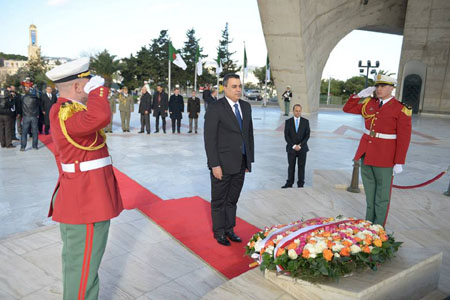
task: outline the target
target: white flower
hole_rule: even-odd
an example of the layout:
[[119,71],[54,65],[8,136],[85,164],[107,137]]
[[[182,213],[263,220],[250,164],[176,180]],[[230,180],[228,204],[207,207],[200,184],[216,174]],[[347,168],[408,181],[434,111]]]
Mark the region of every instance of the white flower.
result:
[[270,253],[268,254],[272,255],[274,250],[274,246],[270,245],[271,246],[268,246],[265,252]]
[[340,243],[336,243],[336,244],[332,246],[332,251],[335,252],[340,252],[340,250],[341,250],[346,247]]
[[340,256],[340,254],[338,253],[334,253],[334,257],[339,258]]
[[308,243],[308,245],[307,243],[304,247],[304,250],[308,250],[310,254],[315,254],[316,252],[316,247],[315,249],[314,245]]
[[323,251],[324,250],[328,248],[327,246],[327,242],[324,240],[320,240],[317,244],[316,242],[315,249],[316,249],[315,252],[318,253],[322,253]]
[[358,245],[354,244],[350,247],[351,254],[355,254],[361,252],[361,248]]
[[295,250],[294,249],[290,249],[288,252],[289,259],[290,258],[293,260],[297,259],[298,256]]
[[315,253],[310,253],[309,258],[316,258],[317,254]]
[[364,233],[362,232],[358,232],[356,235],[356,237],[362,240],[365,240],[366,237]]
[[260,252],[262,248],[263,248],[265,243],[264,244],[263,240],[259,240],[255,243],[254,248],[256,252]]
[[277,236],[274,242],[277,243],[283,239],[283,235],[277,235]]
[[295,239],[294,242],[295,243],[298,245],[300,244],[300,240],[299,239]]
[[373,224],[375,225],[371,225],[370,228],[371,229],[377,232],[380,232],[378,231],[383,230],[383,226],[382,226],[378,224]]
[[258,259],[260,257],[259,254],[255,253],[254,252],[251,256],[251,258],[256,259]]

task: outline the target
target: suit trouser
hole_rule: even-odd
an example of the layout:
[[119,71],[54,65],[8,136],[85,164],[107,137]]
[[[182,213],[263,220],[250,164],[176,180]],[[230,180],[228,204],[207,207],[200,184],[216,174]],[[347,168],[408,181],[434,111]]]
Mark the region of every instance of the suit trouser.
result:
[[45,131],[44,129],[45,134],[48,134],[50,129],[50,125],[49,112],[46,112],[45,116],[44,114],[44,119]]
[[197,132],[198,126],[198,118],[189,118],[189,131],[192,131],[192,124],[194,120],[195,129],[195,132]]
[[14,122],[13,116],[7,115],[0,115],[0,142],[2,147],[6,147],[12,144],[12,140],[11,123],[15,123]]
[[304,178],[306,161],[307,151],[296,151],[296,153],[292,153],[288,152],[287,154],[288,162],[288,177],[287,184],[289,185],[293,185],[295,176],[295,169],[296,159],[297,161],[297,176],[298,174],[297,180],[298,178],[297,184],[299,187],[303,187],[304,183]]
[[141,120],[140,118],[141,126],[141,132],[144,132],[144,126],[146,130],[149,134],[151,129],[150,120],[150,115],[148,114],[142,114],[141,112]]
[[171,119],[172,125],[172,132],[175,133],[175,126],[177,131],[179,133],[180,133],[181,121],[181,119]]
[[155,121],[156,131],[159,131],[159,118],[161,115],[162,123],[162,128],[165,133],[166,129],[166,120],[164,116],[162,116],[162,113],[158,111],[157,111],[155,116],[156,120]]
[[367,205],[366,212],[366,219],[376,224],[385,225],[387,219],[389,207],[392,181],[392,174],[393,168],[375,167],[364,164],[364,157],[361,160],[361,175],[366,196],[366,201]]
[[23,117],[21,115],[20,117],[16,119],[17,130],[20,136],[21,134],[22,136],[22,121]]
[[11,132],[12,138],[16,138],[17,137],[16,134],[16,115],[13,116],[13,121],[11,123]]
[[38,132],[41,133],[42,133],[42,131],[44,124],[44,116],[42,112],[39,113],[38,122]]
[[[98,299],[99,289],[99,279],[98,272],[100,265],[106,246],[109,232],[110,220],[87,224],[72,224],[60,223],[60,231],[63,244],[62,252],[63,292],[63,300],[82,299],[91,300]],[[57,191],[52,199],[53,205],[56,198]]]
[[130,117],[131,113],[128,111],[120,111],[121,123],[122,129],[123,131],[128,130],[129,132],[130,124]]
[[223,174],[222,180],[219,180],[213,176],[212,169],[210,174],[211,180],[211,212],[214,237],[220,236],[227,232],[231,232],[235,226],[236,216],[237,204],[243,185],[245,176],[246,162],[245,156],[242,156],[241,170],[235,174]]

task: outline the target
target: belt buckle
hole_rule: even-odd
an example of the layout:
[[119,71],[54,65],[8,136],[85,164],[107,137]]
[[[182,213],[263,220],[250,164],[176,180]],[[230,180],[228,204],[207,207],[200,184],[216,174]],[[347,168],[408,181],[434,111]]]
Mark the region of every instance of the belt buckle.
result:
[[376,132],[374,130],[370,130],[370,136],[372,137],[376,137]]

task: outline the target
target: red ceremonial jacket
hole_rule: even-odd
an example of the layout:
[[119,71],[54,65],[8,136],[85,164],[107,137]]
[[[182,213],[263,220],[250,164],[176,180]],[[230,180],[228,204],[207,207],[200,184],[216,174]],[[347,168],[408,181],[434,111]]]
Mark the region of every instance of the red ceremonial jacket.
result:
[[[58,190],[54,205],[50,204],[49,217],[58,222],[70,224],[86,224],[108,220],[119,215],[123,208],[119,188],[114,174],[112,165],[88,171],[80,172],[79,167],[80,162],[93,160],[110,156],[106,145],[98,150],[90,151],[80,149],[71,144],[62,132],[58,115],[62,104],[70,99],[58,98],[57,102],[53,105],[50,111],[50,121],[52,125],[51,135],[55,146],[55,157],[59,172],[58,183],[54,191]],[[76,112],[64,122],[69,136],[77,143],[82,146],[96,146],[103,142],[103,138],[98,134],[97,141],[92,145],[96,137],[96,132],[108,125],[111,119],[111,113],[108,100],[109,89],[105,87],[100,87],[88,93],[87,110]],[[62,171],[61,163],[68,164],[75,164],[75,174]]]
[[[396,164],[404,164],[411,137],[411,110],[398,101],[394,97],[380,108],[378,98],[366,98],[363,103],[358,103],[361,99],[356,95],[352,95],[344,106],[343,111],[349,113],[365,115],[365,129],[372,130],[377,133],[390,134],[397,134],[397,139],[386,139],[363,134],[354,159],[358,160],[364,155],[364,164],[379,167],[392,167]],[[367,103],[363,112],[363,105]]]

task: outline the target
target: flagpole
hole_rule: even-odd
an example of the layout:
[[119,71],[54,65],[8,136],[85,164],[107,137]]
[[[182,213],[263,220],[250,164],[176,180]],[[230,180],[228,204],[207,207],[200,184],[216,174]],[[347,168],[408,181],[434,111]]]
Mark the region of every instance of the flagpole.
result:
[[170,48],[171,41],[169,39],[169,49],[168,53],[169,51],[168,64],[168,89],[167,93],[170,98],[171,88],[171,67]]
[[244,43],[244,54],[243,69],[242,84],[243,87],[242,94],[243,99],[245,95],[244,96],[245,90],[245,50],[246,52],[245,47],[245,40]]
[[[266,106],[268,97],[267,92],[267,75],[264,77],[266,77],[265,79],[264,94],[263,104],[264,108]],[[267,72],[267,65],[266,67],[266,74]]]
[[194,89],[197,93],[197,63],[195,63],[194,68]]

